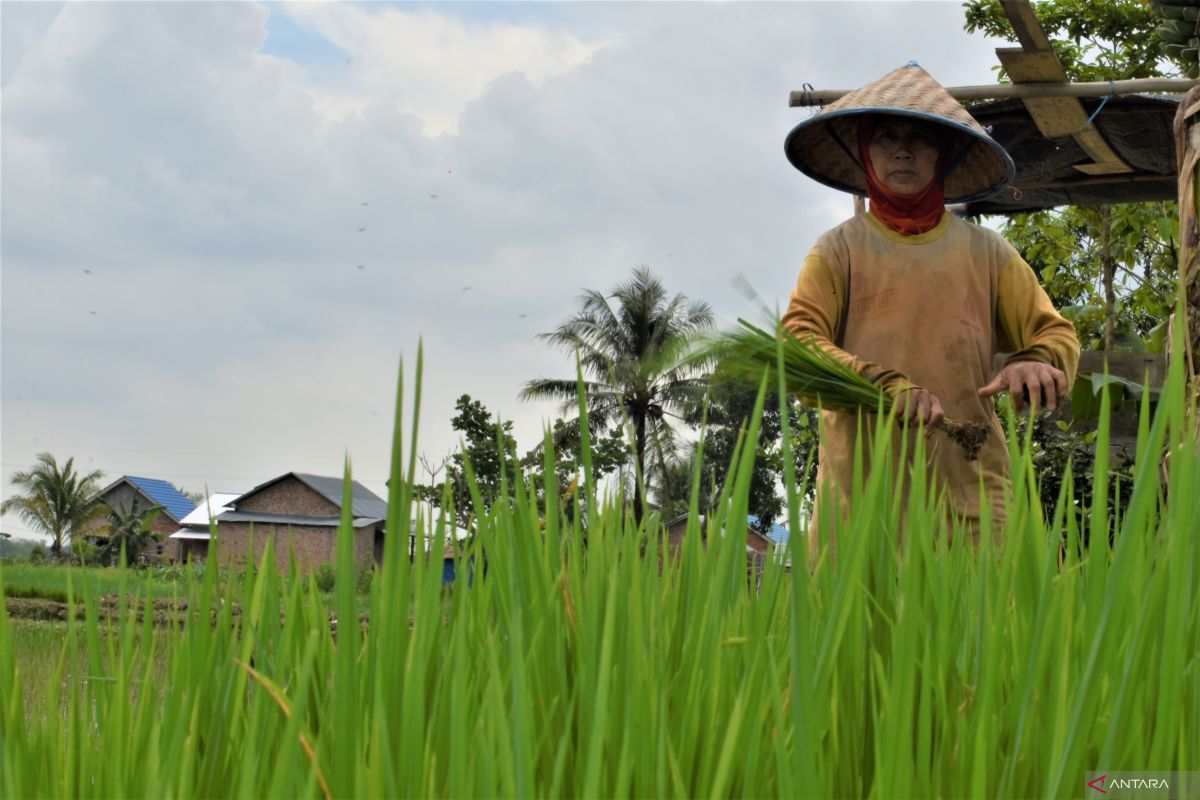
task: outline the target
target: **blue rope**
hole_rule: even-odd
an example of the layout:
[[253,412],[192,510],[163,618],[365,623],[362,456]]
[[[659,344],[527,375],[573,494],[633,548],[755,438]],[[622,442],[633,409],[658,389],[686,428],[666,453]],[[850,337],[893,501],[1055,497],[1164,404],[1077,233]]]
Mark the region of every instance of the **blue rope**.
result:
[[1115,85],[1114,81],[1110,79],[1110,94],[1104,97],[1103,98],[1100,103],[1087,120],[1083,128],[1085,130],[1092,126],[1093,121],[1103,108],[1111,97],[1115,96]]

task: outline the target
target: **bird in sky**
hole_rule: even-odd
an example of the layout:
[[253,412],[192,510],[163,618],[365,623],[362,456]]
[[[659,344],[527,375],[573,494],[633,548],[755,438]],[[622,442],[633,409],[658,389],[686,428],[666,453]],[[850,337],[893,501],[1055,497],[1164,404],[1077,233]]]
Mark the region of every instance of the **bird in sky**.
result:
[[369,203],[367,202],[362,202],[361,201],[360,206],[366,207],[369,206]]
[[358,264],[356,268],[359,270],[364,270],[366,269],[366,265],[364,264]]
[[92,274],[92,270],[85,268],[83,268],[83,272],[86,274]]
[[462,287],[462,291],[467,292],[465,291],[469,291],[472,287],[469,285]]
[[359,227],[358,229],[357,227],[357,232],[364,232],[366,231],[366,227]]

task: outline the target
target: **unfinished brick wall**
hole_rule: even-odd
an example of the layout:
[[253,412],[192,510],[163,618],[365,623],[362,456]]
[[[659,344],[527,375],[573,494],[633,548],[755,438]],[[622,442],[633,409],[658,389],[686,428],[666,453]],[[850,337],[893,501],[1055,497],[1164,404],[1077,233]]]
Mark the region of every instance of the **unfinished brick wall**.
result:
[[[333,526],[298,526],[259,524],[253,525],[253,555],[250,551],[251,537],[251,524],[246,522],[222,522],[219,527],[217,552],[221,568],[242,569],[252,557],[256,565],[260,561],[268,540],[272,540],[276,569],[282,574],[288,574],[290,553],[294,550],[297,567],[301,574],[306,574],[324,563],[335,562],[337,528]],[[375,525],[356,529],[354,546],[355,560],[360,566],[374,562]]]
[[277,483],[236,502],[233,507],[240,512],[250,512],[293,515],[298,516],[335,517],[340,515],[340,507],[293,476],[289,476]]

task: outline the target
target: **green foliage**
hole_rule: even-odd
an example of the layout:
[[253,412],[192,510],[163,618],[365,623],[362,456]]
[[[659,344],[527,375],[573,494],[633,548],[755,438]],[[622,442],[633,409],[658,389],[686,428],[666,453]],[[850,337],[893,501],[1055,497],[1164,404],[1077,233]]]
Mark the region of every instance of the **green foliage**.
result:
[[41,453],[36,456],[37,463],[31,470],[14,472],[10,482],[21,491],[7,498],[0,505],[0,514],[14,513],[41,533],[51,537],[51,552],[56,558],[61,556],[78,531],[86,531],[91,523],[103,517],[108,508],[96,502],[103,472],[95,471],[84,474],[77,471],[71,457],[60,467],[52,453]]
[[[1047,0],[1031,3],[1036,15],[1069,79],[1075,81],[1101,81],[1173,75],[1178,73],[1163,61],[1155,28],[1158,22],[1146,0]],[[1012,27],[998,0],[969,0],[962,5],[965,11],[965,29],[970,33],[981,32],[990,38],[1016,40]],[[1002,79],[1008,77],[1002,67],[996,67]]]
[[10,597],[42,598],[63,601],[71,591],[79,600],[86,594],[110,596],[132,591],[158,598],[168,598],[182,591],[186,577],[196,578],[196,573],[182,574],[158,573],[153,570],[130,570],[118,568],[28,562],[24,563],[4,564],[4,593]]
[[[677,558],[659,558],[640,527],[620,504],[597,504],[585,538],[579,524],[555,515],[542,528],[535,497],[519,473],[508,502],[478,508],[479,534],[464,557],[489,566],[447,593],[437,559],[408,561],[404,537],[390,537],[369,598],[369,625],[355,618],[353,530],[348,515],[338,535],[334,619],[315,593],[277,575],[270,545],[240,585],[219,585],[215,569],[185,587],[188,622],[159,636],[150,617],[128,613],[109,630],[101,624],[95,592],[75,587],[86,615],[66,624],[57,658],[0,608],[0,790],[4,797],[323,797],[397,796],[460,797],[1055,797],[1078,794],[1084,770],[1191,769],[1200,755],[1200,594],[1194,591],[1200,546],[1192,525],[1200,508],[1200,440],[1184,420],[1180,369],[1156,414],[1145,417],[1133,490],[1118,516],[1108,514],[1106,467],[1099,457],[1090,514],[1041,516],[1029,455],[1014,441],[1014,493],[1001,531],[984,524],[977,547],[927,492],[918,453],[908,495],[886,468],[855,482],[851,514],[838,520],[837,558],[824,551],[811,565],[797,547],[792,570],[771,559],[758,582],[748,580],[743,536],[751,466],[761,433],[755,413],[702,547],[694,527]],[[389,529],[406,531],[413,520],[412,487],[395,484]],[[31,666],[51,676],[27,703],[20,682]],[[1160,492],[1158,452],[1170,450],[1169,491]],[[870,445],[885,456],[894,432],[882,425]],[[1076,551],[1080,525],[1098,534]],[[1066,483],[1059,508],[1077,504]],[[789,514],[801,500],[788,485]],[[131,584],[119,596],[126,603],[138,593]]]
[[[716,504],[752,418],[759,386],[748,378],[717,373],[711,380],[707,405],[694,408],[684,417],[691,426],[699,428],[707,414],[703,448],[693,445],[669,470],[658,490],[664,517],[670,518],[687,512],[697,453],[702,453],[699,494],[701,512]],[[782,517],[783,499],[779,492],[783,479],[783,450],[780,410],[774,403],[763,409],[760,421],[760,436],[749,484],[748,511],[759,518],[752,526],[765,534]],[[812,485],[817,465],[816,457],[818,413],[789,397],[788,410],[795,468],[800,481]]]
[[40,546],[36,542],[23,539],[9,538],[6,536],[0,536],[0,558],[12,560],[28,560],[31,556],[34,546]]
[[[554,475],[546,476],[545,440],[526,454],[521,463],[528,471],[540,504],[544,510],[549,488],[553,488],[559,500],[559,510],[572,518],[583,514],[584,497],[578,490],[584,471],[583,446],[579,418],[567,420],[558,417],[548,433],[554,455]],[[631,452],[621,429],[613,426],[607,433],[595,429],[591,430],[589,438],[591,463],[594,477],[598,480],[615,473],[618,477],[618,484],[623,490],[626,484],[625,469],[630,462]],[[543,513],[553,513],[555,509],[546,509]]]
[[[683,295],[670,296],[659,279],[644,266],[636,268],[631,279],[613,287],[609,296],[595,290],[584,291],[580,310],[563,321],[556,330],[539,336],[577,359],[586,377],[587,417],[598,432],[627,421],[631,428],[635,474],[633,506],[635,517],[640,520],[644,512],[643,486],[653,483],[654,475],[663,473],[674,456],[677,439],[668,417],[678,416],[702,397],[705,390],[706,364],[687,357],[687,348],[697,335],[711,327],[714,319],[708,304],[690,301]],[[570,414],[576,405],[577,380],[543,378],[527,382],[522,398],[559,400],[563,414]]]
[[333,563],[323,563],[313,571],[312,578],[316,588],[322,592],[328,593],[333,591],[335,585],[336,575]]
[[[1052,519],[1068,482],[1075,504],[1063,511],[1074,515],[1076,526],[1085,527],[1084,519],[1095,500],[1095,453],[1099,430],[1091,430],[1043,415],[1031,419],[1028,415],[1001,414],[1002,424],[1007,433],[1018,441],[1030,440],[1029,454],[1038,484],[1041,512],[1046,519]],[[1135,463],[1131,456],[1122,455],[1115,459],[1110,458],[1105,480],[1113,488],[1106,498],[1109,517],[1114,517],[1129,503],[1132,494]]]
[[108,516],[108,537],[98,553],[99,562],[108,565],[121,565],[122,552],[124,554],[124,564],[138,564],[143,553],[151,546],[162,539],[161,535],[152,531],[152,527],[160,512],[160,508],[139,509],[139,501],[135,498],[130,508],[123,504],[117,509],[110,509]]
[[[1085,349],[1144,349],[1153,329],[1166,318],[1172,303],[1179,241],[1177,204],[1172,201],[1087,207],[1074,206],[1009,217],[1003,233],[1037,272],[1056,306],[1069,306]],[[1070,81],[1096,81],[1154,77],[1177,74],[1177,70],[1161,58],[1155,27],[1158,21],[1144,0],[1049,0],[1032,5]],[[969,0],[965,4],[965,30],[1011,41],[1016,38],[998,0]],[[998,67],[1001,80],[1008,76]]]
[[1142,351],[1162,348],[1163,321],[1169,316],[1177,276],[1178,236],[1177,203],[1165,202],[1095,207],[1070,206],[1058,209],[1011,216],[1004,227],[1004,234],[1036,272],[1051,299],[1075,325],[1083,349],[1105,349],[1105,237],[1111,257],[1113,286],[1115,293],[1113,350]]
[[458,524],[463,527],[469,526],[472,514],[470,490],[468,484],[466,466],[468,461],[475,477],[476,484],[487,508],[499,497],[503,483],[510,479],[518,468],[515,439],[511,435],[512,423],[494,416],[482,403],[463,393],[455,403],[456,414],[451,419],[451,427],[462,434],[462,445],[450,458],[443,485],[429,484],[416,487],[419,498],[440,507],[443,503],[447,485]]

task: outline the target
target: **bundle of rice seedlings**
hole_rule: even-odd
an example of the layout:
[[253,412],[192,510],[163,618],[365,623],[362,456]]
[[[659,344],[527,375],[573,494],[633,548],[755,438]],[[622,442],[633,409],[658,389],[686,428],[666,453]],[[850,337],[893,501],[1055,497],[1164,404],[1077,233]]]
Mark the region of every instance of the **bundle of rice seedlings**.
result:
[[[895,404],[895,399],[882,391],[878,386],[835,359],[811,342],[802,341],[784,327],[778,326],[775,335],[743,319],[739,319],[740,329],[714,337],[702,351],[705,358],[716,360],[721,369],[757,378],[767,369],[772,376],[776,373],[778,352],[782,348],[782,377],[786,390],[799,396],[805,403],[834,411],[851,411],[864,410],[888,414]],[[959,445],[967,460],[976,460],[990,428],[982,422],[960,422],[944,417],[940,425],[950,439]]]

